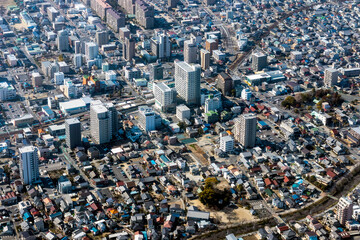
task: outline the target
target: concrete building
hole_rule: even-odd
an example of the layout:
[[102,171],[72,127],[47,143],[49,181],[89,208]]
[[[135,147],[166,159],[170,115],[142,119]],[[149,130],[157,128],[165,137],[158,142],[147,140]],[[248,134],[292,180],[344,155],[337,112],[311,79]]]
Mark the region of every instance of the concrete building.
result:
[[130,31],[127,27],[123,27],[119,29],[119,36],[121,40],[125,40],[126,38],[130,38]]
[[212,54],[213,50],[217,50],[218,48],[218,41],[214,39],[207,39],[205,43],[205,49],[211,53],[209,54]]
[[42,86],[43,80],[43,79],[40,73],[38,72],[33,72],[32,75],[32,85],[33,87],[37,87]]
[[255,146],[256,137],[257,119],[255,114],[254,114],[248,113],[250,114],[245,114],[236,119],[235,122],[234,135],[236,140],[242,145],[246,148],[251,148]]
[[116,11],[112,9],[108,9],[107,11],[106,18],[106,22],[108,26],[114,30],[114,32],[118,33],[119,32],[119,28],[121,28],[125,27],[125,18],[124,14],[116,12]]
[[76,68],[80,68],[82,65],[82,61],[83,55],[79,53],[80,54],[75,54],[73,57],[73,63],[75,67]]
[[224,72],[221,72],[217,77],[217,88],[221,91],[223,95],[227,96],[231,95],[231,94],[233,87],[233,81],[230,75]]
[[251,93],[250,89],[243,89],[241,93],[241,97],[243,100],[250,101],[251,97],[252,97],[252,93]]
[[0,100],[3,101],[11,100],[15,98],[16,96],[16,90],[13,86],[6,82],[0,82]]
[[341,225],[345,225],[346,221],[350,220],[352,216],[353,212],[353,202],[349,199],[345,197],[341,197],[337,205],[337,210],[336,215],[338,220]]
[[76,118],[65,119],[65,127],[66,143],[68,147],[72,149],[78,146],[81,146],[81,125],[80,121]]
[[153,92],[155,99],[155,106],[161,110],[162,111],[166,111],[168,107],[172,105],[174,101],[173,96],[174,95],[172,89],[164,83],[162,82],[158,83],[154,83],[153,86]]
[[135,55],[135,41],[134,39],[130,37],[125,39],[125,43],[123,49],[123,55],[125,60],[130,61],[132,60]]
[[201,67],[203,70],[207,70],[209,68],[210,64],[210,52],[204,49],[201,49],[200,51]]
[[264,68],[267,67],[267,56],[265,54],[261,53],[254,53],[252,56],[252,67],[253,71],[260,71]]
[[111,116],[111,120],[112,136],[114,136],[115,137],[118,131],[119,127],[119,119],[118,112],[114,104],[110,102],[106,103],[105,104],[105,105],[110,112]]
[[196,42],[191,39],[192,40],[188,40],[184,41],[184,60],[185,62],[190,64],[193,63],[197,63],[197,47]]
[[39,175],[39,163],[38,152],[38,148],[33,146],[26,146],[19,149],[20,163],[20,174],[22,181],[23,179],[24,184],[32,184],[40,180]]
[[214,95],[209,95],[209,96],[205,101],[205,108],[204,112],[207,113],[211,111],[216,111],[220,109],[221,107],[221,99],[217,97],[212,96]]
[[152,64],[149,66],[150,80],[152,81],[156,80],[160,80],[163,79],[163,71],[164,69],[160,63],[154,63],[156,64]]
[[178,0],[170,0],[166,1],[168,2],[168,9],[171,10],[174,8],[176,8],[178,3]]
[[191,65],[185,62],[175,62],[175,87],[177,92],[179,96],[185,100],[187,104],[194,104],[199,105],[201,100],[200,91],[200,78],[201,70],[200,65]]
[[9,54],[8,56],[7,54],[6,60],[7,58],[7,62],[10,67],[14,67],[17,66],[18,62],[18,61],[17,57],[13,54]]
[[187,119],[189,120],[191,116],[191,112],[189,108],[185,105],[178,105],[176,108],[176,117],[181,121],[185,121],[183,120]]
[[166,59],[170,57],[171,55],[171,44],[169,38],[163,33],[158,33],[152,38],[151,39],[150,44],[152,53],[157,56],[158,59]]
[[50,22],[55,22],[55,19],[60,15],[59,11],[58,11],[53,7],[49,7],[46,9],[48,16]]
[[325,68],[324,79],[324,84],[326,87],[330,87],[334,86],[337,82],[338,80],[339,72],[335,69],[331,68],[327,68],[326,70]]
[[59,51],[69,51],[69,36],[67,31],[66,30],[62,30],[58,32],[57,39],[57,47]]
[[155,124],[155,114],[152,108],[145,106],[140,106],[138,110],[138,121],[140,126],[143,130],[147,132],[152,131],[156,129]]
[[110,142],[110,141],[112,137],[112,114],[104,105],[100,104],[95,104],[97,105],[91,105],[90,110],[90,125],[91,135],[93,139],[96,144],[102,144]]
[[208,6],[213,5],[218,1],[216,0],[203,0],[204,4]]
[[111,9],[111,5],[110,5],[105,1],[107,0],[90,0],[90,5],[91,7],[101,19],[105,19],[106,15],[106,12]]
[[64,73],[62,72],[58,72],[54,74],[54,83],[57,85],[63,85],[64,83]]
[[141,0],[136,0],[135,5],[135,15],[136,19],[139,23],[142,26],[146,29],[150,29],[154,28],[154,21],[155,23],[154,14],[155,14],[154,7]]
[[232,136],[227,135],[227,136],[220,137],[220,150],[222,150],[222,151],[227,153],[233,151],[234,147],[234,140]]
[[86,59],[87,61],[92,60],[94,60],[98,55],[98,45],[94,42],[87,42],[85,45],[85,53]]
[[109,43],[109,39],[108,32],[105,30],[99,30],[101,31],[96,31],[95,38],[96,43],[100,48],[103,44],[104,45]]

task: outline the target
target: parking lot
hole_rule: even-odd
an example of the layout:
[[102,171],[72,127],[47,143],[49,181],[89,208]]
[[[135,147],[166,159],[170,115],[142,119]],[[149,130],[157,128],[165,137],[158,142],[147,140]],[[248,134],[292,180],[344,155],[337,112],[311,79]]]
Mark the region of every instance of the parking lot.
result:
[[18,103],[10,102],[12,103],[2,103],[1,105],[3,110],[5,114],[7,119],[12,119],[20,117],[24,115],[25,113],[25,112],[20,104]]

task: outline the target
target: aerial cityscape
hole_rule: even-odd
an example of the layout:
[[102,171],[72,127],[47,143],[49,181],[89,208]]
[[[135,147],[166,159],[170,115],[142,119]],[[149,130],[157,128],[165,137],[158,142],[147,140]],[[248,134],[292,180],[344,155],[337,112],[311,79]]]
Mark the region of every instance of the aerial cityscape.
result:
[[243,0],[0,0],[0,240],[185,240],[325,240],[360,239],[360,0]]

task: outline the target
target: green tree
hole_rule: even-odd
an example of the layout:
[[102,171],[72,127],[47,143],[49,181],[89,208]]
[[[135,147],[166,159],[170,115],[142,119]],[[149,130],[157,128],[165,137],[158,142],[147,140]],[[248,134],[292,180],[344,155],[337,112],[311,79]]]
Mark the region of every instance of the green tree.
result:
[[281,105],[286,108],[295,107],[296,101],[294,97],[293,96],[289,96],[287,97],[282,101]]
[[181,121],[182,122],[178,122],[178,125],[181,130],[185,131],[187,127],[187,124],[186,123]]

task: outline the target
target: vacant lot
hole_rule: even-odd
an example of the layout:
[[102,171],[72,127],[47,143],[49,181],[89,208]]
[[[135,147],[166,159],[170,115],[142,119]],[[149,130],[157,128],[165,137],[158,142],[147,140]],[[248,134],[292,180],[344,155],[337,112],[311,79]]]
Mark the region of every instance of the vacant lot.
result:
[[9,6],[16,5],[15,1],[13,0],[1,0],[0,8],[1,7],[5,7]]
[[206,153],[196,144],[191,144],[188,148],[195,156],[198,159],[202,165],[207,166],[209,165],[209,162],[207,158],[208,157]]

